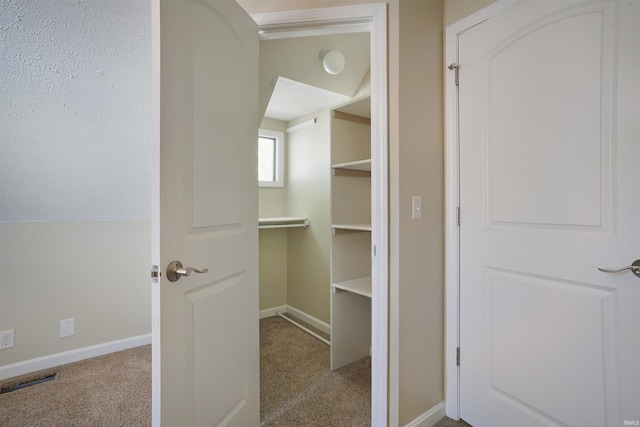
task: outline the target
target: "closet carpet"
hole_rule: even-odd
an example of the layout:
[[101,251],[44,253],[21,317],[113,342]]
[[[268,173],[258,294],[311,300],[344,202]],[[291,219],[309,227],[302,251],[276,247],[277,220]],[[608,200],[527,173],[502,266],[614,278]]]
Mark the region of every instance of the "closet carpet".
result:
[[366,358],[334,371],[330,371],[329,346],[279,317],[273,317],[260,320],[261,372],[261,426],[370,426],[371,402],[370,379],[371,363],[370,358]]

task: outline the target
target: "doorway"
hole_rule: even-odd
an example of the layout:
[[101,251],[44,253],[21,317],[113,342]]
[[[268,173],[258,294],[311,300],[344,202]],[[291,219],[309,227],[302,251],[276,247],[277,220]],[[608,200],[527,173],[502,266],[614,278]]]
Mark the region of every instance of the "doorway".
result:
[[[173,185],[172,190],[179,190],[178,183],[197,184],[216,182],[214,174],[228,173],[240,190],[226,188],[201,186],[202,203],[186,203],[202,209],[204,216],[179,220],[184,214],[171,201],[197,194],[190,189],[169,195],[169,191],[154,191],[154,207],[176,210],[175,216],[162,215],[166,219],[175,218],[175,224],[164,220],[164,228],[156,226],[156,241],[164,240],[175,252],[160,254],[159,245],[153,245],[154,264],[169,265],[171,259],[186,258],[189,254],[180,252],[179,243],[202,245],[205,238],[213,244],[218,237],[226,237],[227,233],[188,231],[196,226],[208,230],[234,228],[233,239],[244,233],[247,239],[237,242],[236,250],[244,243],[247,255],[238,257],[237,262],[221,262],[220,255],[228,256],[223,246],[213,248],[219,255],[209,257],[223,267],[236,268],[224,276],[200,276],[179,289],[161,287],[171,293],[161,303],[160,290],[154,294],[154,326],[169,318],[172,329],[163,328],[163,343],[190,340],[200,353],[180,354],[165,346],[153,350],[161,352],[162,369],[159,364],[160,357],[154,358],[154,414],[159,415],[162,400],[162,413],[173,417],[197,398],[198,417],[212,410],[192,385],[196,382],[215,387],[223,393],[223,383],[210,380],[217,371],[236,384],[238,393],[228,400],[229,417],[241,410],[243,414],[255,413],[257,380],[256,323],[252,319],[248,329],[242,325],[258,314],[252,307],[257,296],[256,264],[250,258],[256,259],[257,233],[257,211],[253,197],[256,178],[250,176],[256,149],[253,145],[231,144],[234,139],[255,141],[259,113],[253,106],[266,104],[267,97],[261,96],[259,103],[254,100],[262,88],[255,85],[258,59],[257,38],[248,17],[233,1],[218,5],[196,3],[195,7],[174,8],[172,17],[165,14],[161,32],[183,37],[160,46],[161,34],[156,32],[156,48],[162,47],[162,66],[176,73],[163,72],[167,79],[153,79],[160,85],[156,93],[167,92],[160,110],[164,124],[160,130],[188,135],[211,135],[212,112],[217,110],[221,93],[239,102],[224,110],[242,112],[233,118],[255,126],[231,126],[225,115],[215,116],[216,126],[235,136],[218,139],[222,151],[231,150],[242,167],[230,169],[228,161],[213,168],[204,159],[221,162],[224,158],[214,154],[215,148],[206,138],[161,138],[164,150],[175,150],[179,157],[194,157],[181,163],[182,170],[175,169],[176,157],[164,157],[164,162],[158,161],[159,143],[154,148],[154,163],[165,177],[163,181]],[[381,376],[374,367],[373,378],[374,408],[383,414],[376,423],[386,423],[387,392],[387,284],[388,242],[386,56],[386,6],[378,5],[299,11],[253,17],[260,27],[260,34],[282,35],[296,26],[307,31],[317,31],[323,27],[335,31],[340,23],[355,24],[370,31],[374,48],[372,52],[372,200],[375,207],[372,216],[373,280],[373,322],[376,333],[372,345],[372,356],[377,367],[383,367]],[[229,344],[242,348],[232,352],[228,345],[215,345],[216,335],[208,325],[222,326],[225,322],[212,323],[208,317],[222,313],[206,309],[208,302],[222,304],[219,297],[229,295],[235,302],[224,306],[227,312],[234,309],[236,304],[246,311],[237,326],[248,332],[243,336],[227,332],[224,336],[234,340]],[[235,376],[226,370],[223,362],[197,365],[203,371],[194,376],[195,359],[204,360],[216,348],[228,355],[239,351],[250,355],[249,359],[233,360],[240,368],[250,372],[250,381],[244,384],[245,375]],[[225,196],[236,195],[240,201],[229,206],[229,219],[213,217],[219,213],[213,208],[215,190],[223,191]],[[169,396],[176,394],[176,389],[167,387],[177,375],[187,379],[188,395],[181,395],[187,404],[180,408],[178,399],[171,399],[175,404],[166,405]],[[213,44],[231,57],[237,67],[225,66],[218,80],[210,79],[218,60]],[[194,323],[190,316],[172,315],[195,306],[203,314],[196,319],[204,334],[193,334]],[[190,120],[190,112],[180,108],[183,103],[191,104],[196,96],[201,120]],[[237,17],[239,32],[228,25],[210,25],[226,16],[231,23]],[[190,69],[181,65],[189,60],[197,61],[198,73],[186,75]],[[198,238],[179,237],[179,226],[186,223],[184,233],[198,234]],[[196,141],[207,157],[195,156],[196,151],[188,145]],[[251,301],[238,300],[244,287],[249,287]],[[230,290],[227,294],[212,291],[202,292],[203,287]],[[197,292],[186,305],[181,302],[190,291]],[[204,263],[196,251],[192,265]],[[236,39],[235,49],[225,43],[226,38]],[[160,337],[160,327],[154,329],[154,344]],[[154,188],[159,189],[159,173],[155,173]],[[187,49],[195,40],[204,44]],[[197,174],[191,172],[193,164],[200,168]],[[188,19],[195,21],[193,26],[184,26]],[[190,90],[176,90],[188,83]],[[226,280],[235,277],[242,278],[232,283]],[[156,12],[153,23],[161,22]],[[376,403],[376,392],[382,389],[379,399]],[[159,216],[154,215],[154,220],[159,225]],[[192,225],[194,218],[203,220]],[[244,262],[246,268],[237,267]],[[177,317],[181,324],[172,321]],[[198,55],[189,57],[196,50]]]
[[[371,39],[371,68],[372,164],[372,196],[376,201],[371,220],[373,229],[380,230],[374,233],[371,244],[376,254],[373,260],[372,276],[374,281],[372,303],[372,330],[377,332],[372,335],[372,423],[377,424],[386,424],[387,416],[387,314],[388,240],[387,152],[386,48],[386,8],[379,5],[351,7],[254,15],[253,17],[260,26],[261,39],[266,40],[322,34],[334,34],[369,31]],[[269,90],[271,81],[267,80],[266,89],[264,82],[261,82],[261,107],[265,108],[270,95]]]

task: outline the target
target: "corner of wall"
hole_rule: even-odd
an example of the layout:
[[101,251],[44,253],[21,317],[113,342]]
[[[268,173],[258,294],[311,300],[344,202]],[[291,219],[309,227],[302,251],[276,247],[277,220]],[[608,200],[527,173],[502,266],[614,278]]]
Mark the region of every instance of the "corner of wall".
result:
[[[443,74],[443,1],[421,2],[400,2],[399,79],[399,121],[400,143],[398,155],[399,194],[397,194],[399,206],[398,313],[399,333],[399,424],[405,425],[444,400],[444,169]],[[412,219],[411,201],[413,196],[422,196],[422,219]]]

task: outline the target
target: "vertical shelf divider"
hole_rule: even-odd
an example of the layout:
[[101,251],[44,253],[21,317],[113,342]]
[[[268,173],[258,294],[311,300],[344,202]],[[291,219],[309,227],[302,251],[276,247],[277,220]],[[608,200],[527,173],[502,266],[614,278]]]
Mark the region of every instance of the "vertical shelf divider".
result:
[[332,166],[331,187],[331,219],[332,225],[331,262],[331,369],[336,369],[370,355],[371,343],[371,313],[372,291],[371,262],[371,175],[372,171],[371,150],[370,98],[366,97],[336,108],[331,115],[331,158]]

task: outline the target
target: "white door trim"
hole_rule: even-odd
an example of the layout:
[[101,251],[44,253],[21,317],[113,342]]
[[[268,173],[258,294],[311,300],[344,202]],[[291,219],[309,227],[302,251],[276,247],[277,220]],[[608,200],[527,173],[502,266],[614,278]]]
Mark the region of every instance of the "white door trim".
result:
[[[445,388],[446,416],[459,420],[459,368],[457,364],[457,350],[459,346],[459,326],[460,322],[459,301],[459,230],[457,222],[459,202],[459,177],[458,94],[454,70],[446,70],[445,77]],[[499,0],[491,5],[447,27],[445,31],[445,67],[458,63],[458,37],[470,28],[491,18],[517,2],[519,0]],[[459,215],[464,218],[464,211]]]
[[268,39],[314,35],[369,31],[371,39],[371,106],[372,168],[380,173],[372,174],[372,249],[374,254],[372,264],[373,291],[372,300],[372,330],[377,332],[372,335],[372,413],[371,426],[388,426],[389,402],[395,402],[388,399],[388,353],[395,349],[389,349],[388,328],[388,156],[387,60],[387,3],[376,4],[255,14],[250,16],[259,24],[260,39]]
[[[160,212],[160,93],[160,76],[158,70],[160,70],[160,32],[151,30],[151,66],[152,74],[151,88],[152,92],[151,101],[151,148],[150,159],[152,165],[159,165],[155,170],[152,166],[151,177],[151,218],[160,218]],[[151,396],[152,420],[152,427],[160,426],[161,414],[161,350],[159,345],[161,336],[159,326],[161,317],[160,308],[161,304],[160,293],[160,288],[157,283],[152,283],[151,288],[152,348],[152,360],[157,363],[152,363],[152,392]],[[160,260],[160,228],[151,226],[151,261]],[[159,0],[152,0],[151,9],[151,28],[160,28],[160,11]]]

